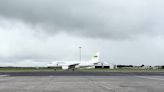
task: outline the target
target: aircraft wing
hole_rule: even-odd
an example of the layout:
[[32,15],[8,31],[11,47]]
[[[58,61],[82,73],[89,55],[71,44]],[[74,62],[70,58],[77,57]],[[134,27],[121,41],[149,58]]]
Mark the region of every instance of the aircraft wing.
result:
[[75,64],[69,65],[70,68],[76,68],[74,67],[80,64],[81,63],[77,63]]
[[63,64],[62,69],[72,69],[76,67],[76,66],[80,64],[81,63],[70,63],[72,64],[64,65]]

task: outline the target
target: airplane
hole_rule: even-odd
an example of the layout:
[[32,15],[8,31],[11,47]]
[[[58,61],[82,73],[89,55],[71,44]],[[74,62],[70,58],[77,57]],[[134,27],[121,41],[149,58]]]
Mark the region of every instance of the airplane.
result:
[[79,68],[93,68],[95,64],[98,64],[99,62],[99,55],[100,55],[98,51],[92,58],[91,60],[85,61],[79,61],[81,60],[77,61],[56,61],[52,62],[47,65],[49,67],[62,67],[63,70],[72,69],[73,70]]

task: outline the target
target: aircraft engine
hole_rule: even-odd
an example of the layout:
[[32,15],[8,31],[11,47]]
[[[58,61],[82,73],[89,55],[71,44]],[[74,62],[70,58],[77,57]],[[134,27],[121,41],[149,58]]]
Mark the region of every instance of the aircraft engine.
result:
[[69,66],[62,66],[62,69],[65,70],[69,68]]
[[78,65],[76,65],[75,68],[80,68],[80,66]]

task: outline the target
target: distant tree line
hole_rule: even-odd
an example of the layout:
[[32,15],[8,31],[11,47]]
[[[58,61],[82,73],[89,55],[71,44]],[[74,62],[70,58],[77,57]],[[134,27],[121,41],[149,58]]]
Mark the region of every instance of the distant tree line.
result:
[[164,69],[164,65],[163,65],[159,67],[161,68],[159,69]]
[[133,65],[117,65],[117,68],[121,68],[128,67],[133,67]]

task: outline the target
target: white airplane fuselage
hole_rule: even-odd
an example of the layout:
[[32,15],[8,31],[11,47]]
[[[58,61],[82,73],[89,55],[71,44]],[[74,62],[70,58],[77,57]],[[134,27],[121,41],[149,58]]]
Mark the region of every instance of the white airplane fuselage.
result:
[[58,61],[52,62],[49,64],[47,65],[50,67],[62,67],[62,69],[66,69],[77,68],[86,68],[84,67],[89,68],[90,68],[94,66],[95,64],[99,63],[99,53],[95,53],[97,54],[93,56],[91,60],[87,61]]

